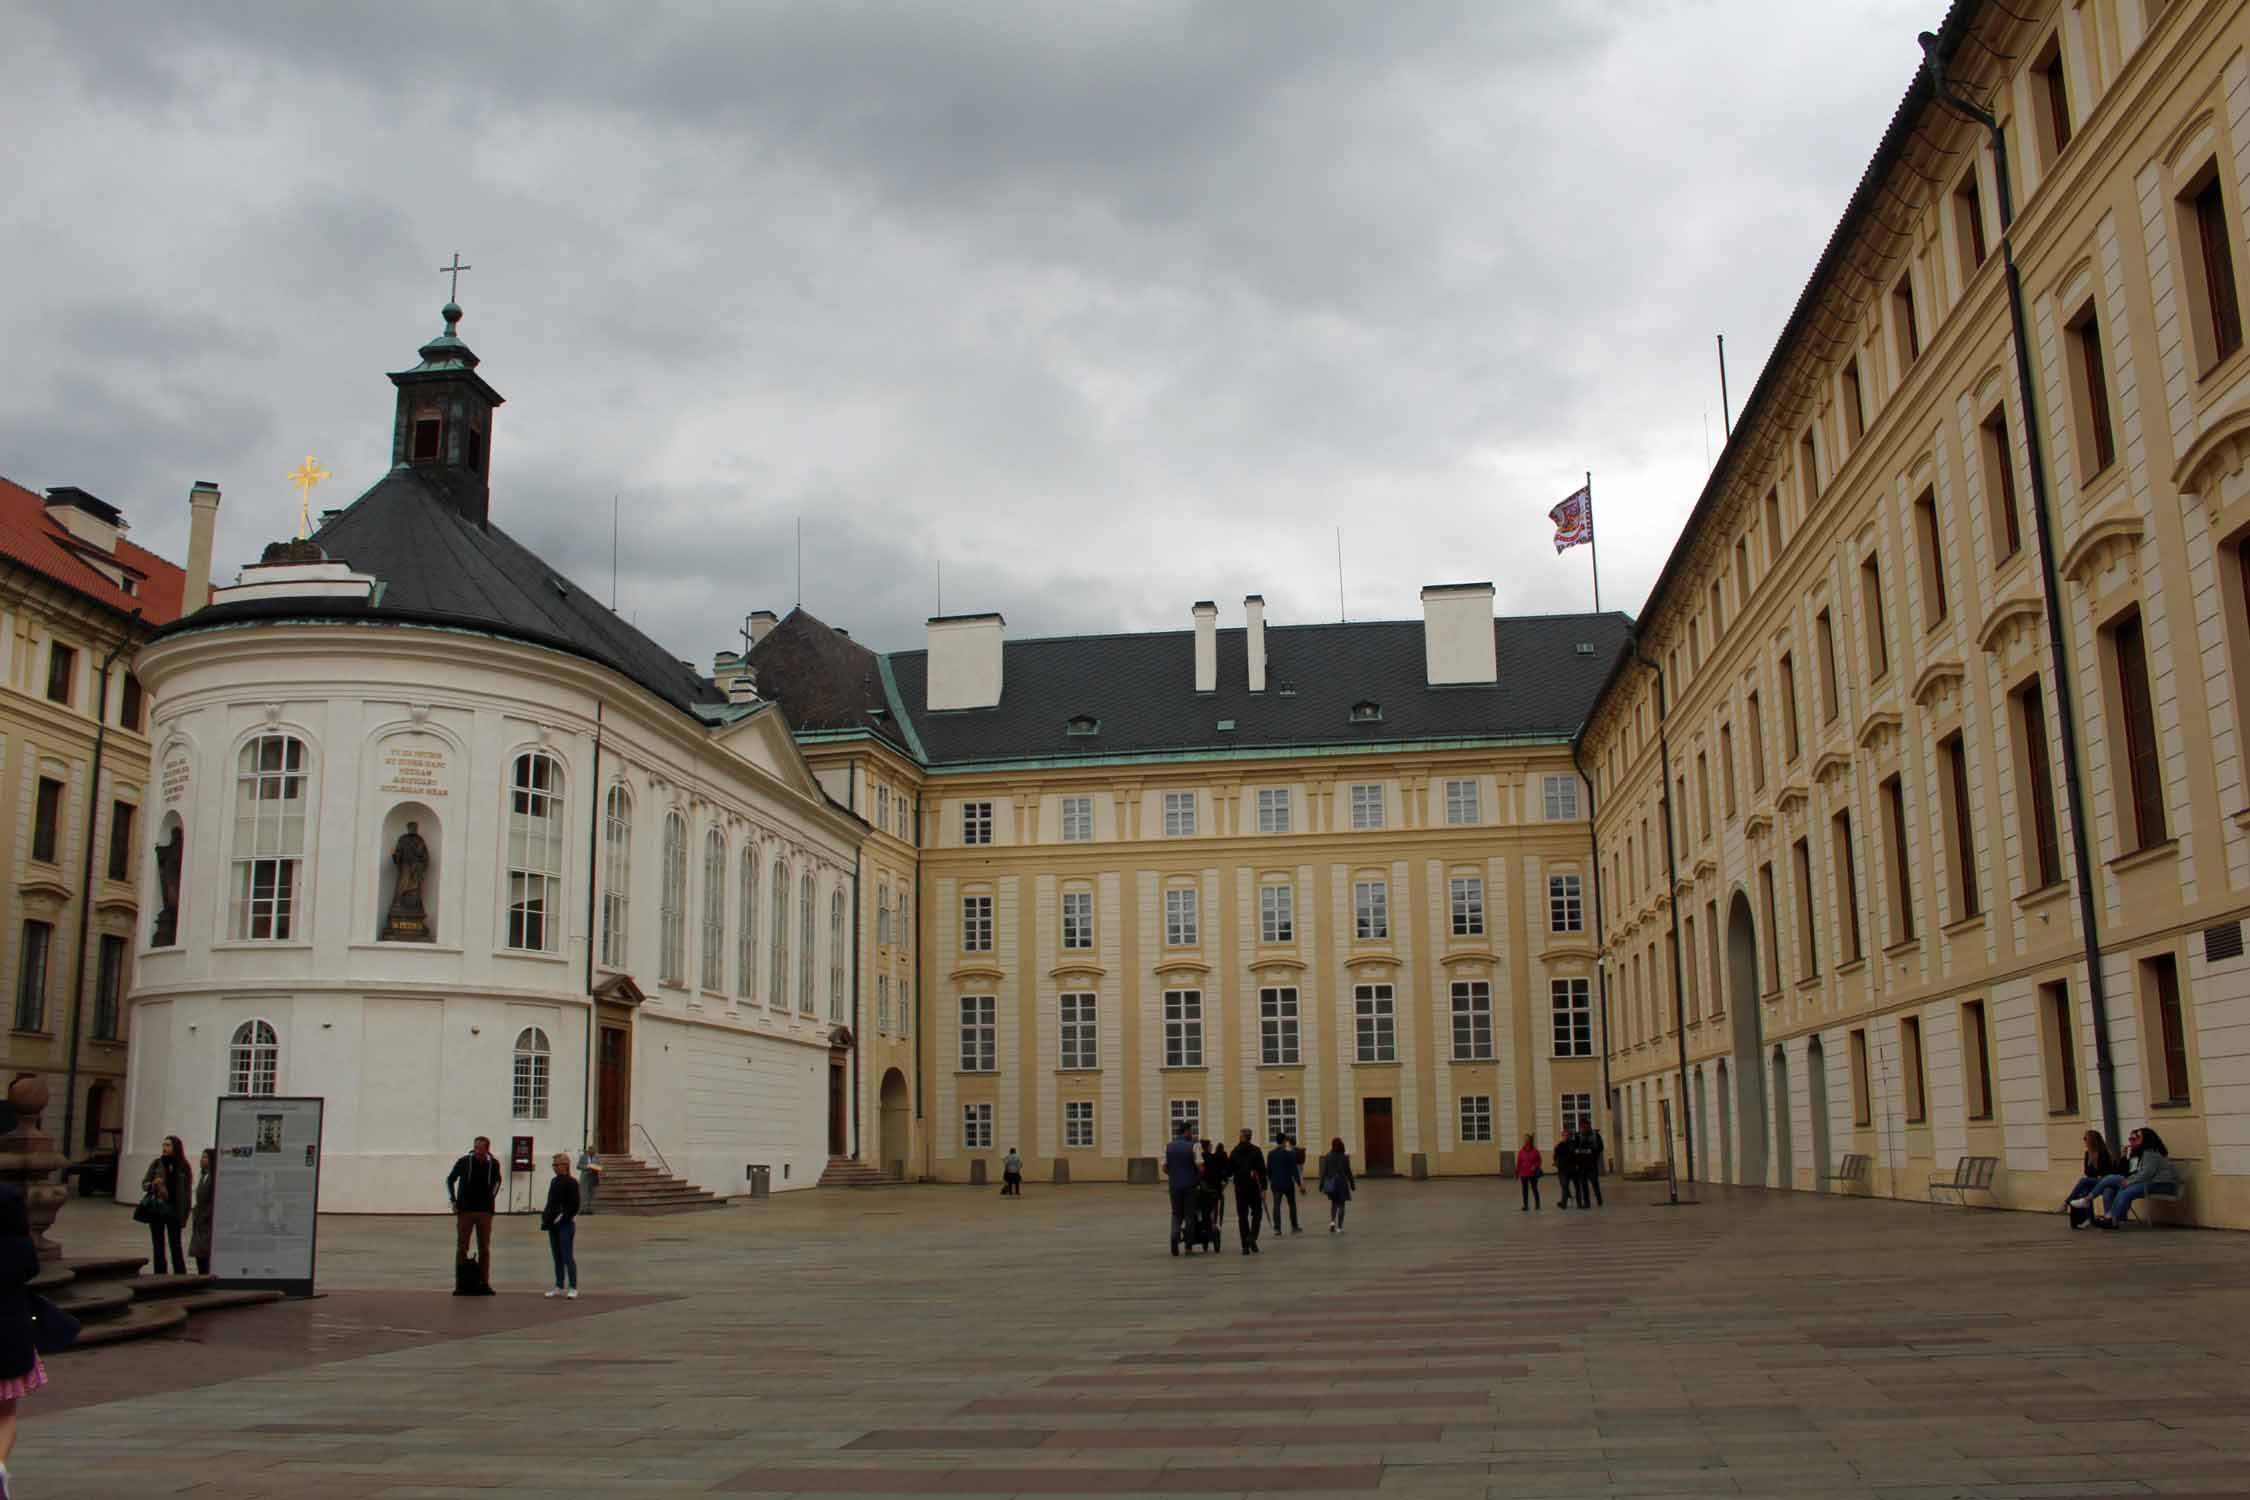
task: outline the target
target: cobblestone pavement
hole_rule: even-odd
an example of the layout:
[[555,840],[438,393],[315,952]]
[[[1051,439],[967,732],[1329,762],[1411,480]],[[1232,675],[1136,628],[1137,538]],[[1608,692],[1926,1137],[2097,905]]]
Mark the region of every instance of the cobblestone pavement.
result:
[[[2069,1233],[2057,1218],[1727,1190],[1669,1209],[1647,1185],[1612,1187],[1606,1211],[1521,1214],[1512,1183],[1368,1183],[1339,1238],[1310,1213],[1303,1236],[1266,1237],[1263,1253],[1168,1257],[1157,1189],[1029,1186],[1020,1200],[960,1187],[811,1192],[689,1216],[586,1221],[579,1245],[588,1296],[576,1304],[540,1300],[544,1247],[530,1217],[503,1223],[495,1258],[507,1296],[466,1305],[446,1297],[452,1230],[444,1219],[324,1219],[321,1303],[206,1319],[190,1343],[62,1356],[53,1389],[28,1398],[13,1470],[22,1496],[384,1497],[719,1494],[1669,1496],[2093,1497],[2160,1494],[2250,1495],[2250,1237],[2218,1232]],[[57,1229],[73,1254],[144,1245],[122,1208],[72,1203]]]

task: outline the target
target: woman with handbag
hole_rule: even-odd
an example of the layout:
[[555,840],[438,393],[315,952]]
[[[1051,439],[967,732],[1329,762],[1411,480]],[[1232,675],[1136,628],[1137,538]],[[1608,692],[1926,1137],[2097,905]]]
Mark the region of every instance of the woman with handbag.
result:
[[1349,1157],[1340,1138],[1332,1138],[1331,1147],[1323,1158],[1320,1169],[1320,1188],[1331,1204],[1330,1233],[1342,1233],[1347,1204],[1354,1192],[1356,1184]]
[[193,1180],[182,1142],[175,1136],[166,1136],[159,1155],[144,1174],[143,1197],[133,1217],[149,1226],[152,1244],[151,1275],[167,1274],[166,1245],[168,1239],[170,1251],[169,1274],[187,1274],[188,1268],[182,1245],[182,1226],[192,1207]]
[[210,1275],[213,1236],[215,1151],[207,1147],[200,1155],[193,1204],[189,1248],[199,1275]]
[[27,1202],[19,1187],[0,1184],[0,1500],[8,1496],[7,1462],[17,1437],[18,1406],[22,1397],[48,1382],[40,1351],[64,1348],[76,1334],[77,1322],[29,1289],[29,1283],[39,1270],[38,1252],[32,1240]]

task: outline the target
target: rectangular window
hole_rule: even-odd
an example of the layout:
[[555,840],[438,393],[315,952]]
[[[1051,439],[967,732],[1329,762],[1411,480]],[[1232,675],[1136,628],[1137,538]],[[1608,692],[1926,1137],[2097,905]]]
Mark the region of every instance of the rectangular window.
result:
[[2149,848],[2165,842],[2168,836],[2162,786],[2162,772],[2144,636],[2138,610],[2130,611],[2107,630],[2117,698],[2117,717],[2122,727],[2134,849]]
[[989,894],[963,897],[962,906],[962,947],[964,952],[990,952],[993,947],[993,899]]
[[1963,1061],[1963,1083],[1967,1116],[1973,1120],[1990,1120],[1994,1112],[1990,1047],[1985,1004],[1981,1001],[1968,1001],[1961,1006]]
[[1808,977],[1817,977],[1821,971],[1813,902],[1813,875],[1810,857],[1809,840],[1801,838],[1794,842],[1792,850],[1796,887],[1798,949]]
[[1792,763],[1798,759],[1801,747],[1801,728],[1792,654],[1784,652],[1779,659],[1778,668],[1783,703],[1784,763]]
[[1492,1101],[1490,1095],[1470,1095],[1459,1098],[1459,1111],[1461,1139],[1464,1144],[1490,1143],[1493,1137]]
[[2058,980],[2038,986],[2047,1100],[2051,1114],[2070,1116],[2080,1113],[2080,1102],[2076,1020],[2067,984]]
[[1895,943],[1911,941],[1917,935],[1912,900],[1910,857],[1902,775],[1893,775],[1882,783],[1879,789],[1885,821],[1885,860],[1889,879],[1891,908],[1891,941]]
[[1060,1067],[1067,1070],[1086,1070],[1098,1067],[1097,1019],[1098,1001],[1095,993],[1063,993],[1058,997],[1060,1028]]
[[1350,787],[1350,826],[1356,830],[1382,829],[1385,825],[1384,788],[1379,784],[1355,784]]
[[63,782],[40,776],[36,788],[31,857],[34,861],[53,863],[58,860],[62,802],[64,791]]
[[1362,1064],[1390,1063],[1397,1061],[1396,1038],[1396,1011],[1393,987],[1389,984],[1363,984],[1354,987],[1357,1048],[1357,1061]]
[[1950,805],[1943,825],[1950,831],[1948,865],[1952,880],[1952,908],[1954,921],[1961,921],[1981,914],[1973,831],[1974,807],[1970,791],[1965,743],[1959,732],[1942,741],[1939,747],[1946,774],[1946,799]]
[[1594,1119],[1591,1093],[1585,1092],[1561,1093],[1558,1103],[1562,1130],[1573,1133],[1581,1129],[1591,1129],[1594,1125]]
[[965,802],[962,807],[962,841],[964,845],[988,845],[992,843],[993,824],[992,805],[991,801]]
[[1183,837],[1195,835],[1197,828],[1197,793],[1190,792],[1167,792],[1163,794],[1163,832],[1166,837]]
[[1446,819],[1449,825],[1473,825],[1481,823],[1479,784],[1475,779],[1448,779],[1445,784]]
[[118,1040],[121,1035],[122,1000],[127,956],[127,943],[125,937],[105,933],[99,940],[97,977],[92,1036],[98,1040]]
[[1980,452],[1996,567],[2014,557],[2022,548],[2021,520],[2015,481],[2013,450],[2008,436],[2005,407],[1995,407],[1980,429]]
[[1170,1123],[1174,1134],[1178,1134],[1181,1126],[1186,1125],[1191,1140],[1200,1137],[1200,1101],[1196,1099],[1175,1099],[1169,1101],[1168,1111]]
[[1550,980],[1553,1054],[1557,1058],[1593,1057],[1593,1021],[1590,979],[1583,977],[1558,977]]
[[1762,993],[1777,994],[1781,987],[1777,917],[1777,893],[1773,865],[1769,862],[1760,865],[1759,876],[1764,947],[1765,982]]
[[1696,787],[1698,826],[1699,840],[1708,841],[1711,834],[1711,808],[1708,757],[1706,753],[1699,751],[1696,757]]
[[1961,264],[1961,279],[1965,283],[1984,262],[1989,254],[1981,198],[1981,190],[1977,172],[1973,167],[1964,177],[1954,191],[1953,200],[1956,238]]
[[1813,431],[1809,427],[1800,439],[1798,463],[1802,505],[1804,513],[1809,516],[1819,500],[1820,491],[1816,444]]
[[1843,962],[1859,961],[1864,952],[1859,912],[1855,846],[1851,813],[1848,809],[1837,813],[1832,817],[1832,855],[1840,881],[1838,896],[1842,909],[1845,945]]
[[1918,359],[1921,349],[1920,334],[1912,278],[1910,273],[1902,276],[1894,287],[1891,300],[1899,367],[1902,371]]
[[2089,300],[2066,326],[2066,340],[2072,356],[2068,362],[2080,451],[2079,480],[2082,489],[2091,479],[2107,470],[2117,457],[2100,326],[2093,301]]
[[1849,1037],[1853,1117],[1855,1125],[1868,1127],[1872,1122],[1872,1103],[1870,1086],[1868,1040],[1864,1028],[1851,1030]]
[[875,789],[875,810],[874,827],[879,830],[887,830],[890,825],[890,791],[887,785],[878,784]]
[[124,882],[130,878],[131,858],[136,808],[128,802],[113,802],[106,867],[107,879]]
[[1361,880],[1354,883],[1355,936],[1362,941],[1385,940],[1388,936],[1387,882],[1380,880]]
[[1752,593],[1749,536],[1747,532],[1736,539],[1734,553],[1734,572],[1735,592],[1738,609],[1748,609]]
[[1768,491],[1764,504],[1765,547],[1766,567],[1770,571],[1777,563],[1785,543],[1782,510],[1778,484]]
[[1485,929],[1484,881],[1479,876],[1453,876],[1449,884],[1450,910],[1452,935],[1459,937],[1484,936]]
[[996,998],[988,996],[962,997],[960,1004],[959,1065],[962,1072],[995,1072],[997,1068]]
[[1854,449],[1865,434],[1867,414],[1859,360],[1856,356],[1845,365],[1841,375],[1842,407],[1846,440]]
[[1901,1017],[1900,1026],[1904,1103],[1908,1123],[1924,1123],[1927,1119],[1926,1062],[1920,1017],[1915,1016]]
[[2020,686],[2012,696],[2015,712],[2010,716],[2017,741],[2015,761],[2025,795],[2019,797],[2017,804],[2022,825],[2020,831],[2035,889],[2057,884],[2061,878],[2057,817],[2041,685],[2035,676]]
[[2061,33],[2057,31],[2033,64],[2031,86],[2039,136],[2043,147],[2042,164],[2051,167],[2067,147],[2073,134]]
[[993,1138],[993,1107],[989,1102],[963,1105],[963,1148],[970,1151],[991,1150]]
[[1747,721],[1751,784],[1754,792],[1764,790],[1766,775],[1761,702],[1759,694],[1753,690],[1747,696]]
[[1090,841],[1093,837],[1093,799],[1089,796],[1065,796],[1060,801],[1061,839],[1066,842]]
[[1267,1138],[1278,1142],[1285,1136],[1294,1139],[1298,1133],[1299,1123],[1298,1101],[1294,1098],[1269,1098],[1265,1101]]
[[1699,1019],[1701,1006],[1699,971],[1694,961],[1696,952],[1696,918],[1690,914],[1683,921],[1686,964],[1683,970],[1685,982],[1686,1020],[1691,1023]]
[[1575,933],[1584,931],[1584,921],[1581,877],[1575,874],[1554,874],[1549,876],[1550,931],[1560,933]]
[[45,694],[50,701],[67,706],[73,704],[76,674],[76,650],[68,646],[51,642],[49,652],[49,668]]
[[880,973],[876,978],[877,1014],[878,1030],[887,1031],[890,1027],[891,1008],[890,989],[890,976]]
[[42,1032],[45,1028],[45,1006],[53,927],[48,922],[28,920],[22,924],[14,1029],[26,1032]]
[[1716,651],[1724,629],[1724,592],[1722,580],[1714,579],[1710,585],[1708,595],[1710,627],[1709,632],[1712,649]]
[[1263,833],[1287,833],[1291,831],[1291,794],[1288,788],[1262,788],[1257,793],[1258,832]]
[[1165,890],[1165,941],[1167,946],[1176,947],[1197,946],[1199,941],[1198,891],[1188,887],[1173,887]]
[[2198,351],[2204,374],[2242,346],[2243,334],[2239,296],[2232,263],[2232,228],[2215,162],[2205,168],[2202,185],[2183,198],[2181,216],[2189,233],[2185,238],[2193,248],[2188,260],[2201,274],[2192,284]]
[[141,682],[134,673],[129,671],[123,674],[120,695],[119,723],[123,728],[137,732],[143,729],[145,707],[145,694]]
[[1914,514],[1920,564],[1922,599],[1925,629],[1934,629],[1947,618],[1949,603],[1947,598],[1941,534],[1935,505],[1934,490],[1926,490],[1915,503]]
[[2152,1103],[2185,1106],[2191,1100],[2189,1061],[2176,959],[2167,952],[2139,962],[2146,1035],[2145,1054],[2148,1059],[2148,1098]]
[[1164,993],[1165,1047],[1165,1066],[1175,1068],[1204,1066],[1203,1000],[1200,990],[1169,990]]
[[1260,993],[1261,1062],[1267,1065],[1297,1066],[1301,1059],[1301,1045],[1299,993],[1296,987],[1264,987]]
[[1066,950],[1091,950],[1094,946],[1093,892],[1089,891],[1064,891],[1061,898],[1061,946]]
[[1737,814],[1737,777],[1731,725],[1723,722],[1719,729],[1718,740],[1721,765],[1721,784],[1724,816],[1731,821]]
[[1286,884],[1268,884],[1260,886],[1260,941],[1269,945],[1294,942],[1293,905],[1293,886]]
[[1453,1060],[1458,1062],[1491,1061],[1494,1056],[1493,1016],[1490,984],[1485,981],[1456,981],[1450,985],[1453,1034]]
[[1092,1150],[1097,1144],[1095,1121],[1095,1102],[1090,1100],[1065,1101],[1063,1108],[1063,1125],[1064,1145],[1066,1150]]
[[1833,621],[1830,610],[1823,609],[1815,617],[1816,641],[1819,652],[1818,662],[1820,702],[1823,722],[1835,722],[1840,710],[1840,694]]
[[1548,775],[1543,778],[1543,796],[1546,821],[1570,821],[1579,818],[1577,777],[1569,775]]

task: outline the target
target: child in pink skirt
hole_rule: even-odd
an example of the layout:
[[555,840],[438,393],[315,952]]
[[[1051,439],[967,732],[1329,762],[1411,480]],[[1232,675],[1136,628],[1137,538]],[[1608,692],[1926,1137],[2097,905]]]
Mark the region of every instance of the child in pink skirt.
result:
[[8,1486],[6,1463],[16,1440],[19,1399],[46,1383],[46,1373],[33,1342],[28,1285],[39,1269],[38,1254],[31,1238],[27,1204],[21,1190],[12,1185],[0,1185],[0,1500],[7,1500]]

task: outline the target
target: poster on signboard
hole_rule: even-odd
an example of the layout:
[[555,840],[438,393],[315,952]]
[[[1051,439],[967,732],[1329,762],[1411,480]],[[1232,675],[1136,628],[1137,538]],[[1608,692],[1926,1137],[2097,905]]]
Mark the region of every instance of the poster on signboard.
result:
[[310,1296],[313,1291],[324,1099],[316,1097],[229,1097],[219,1100],[215,1137],[217,1169],[213,1187],[212,1274],[221,1285],[282,1290],[294,1296]]

